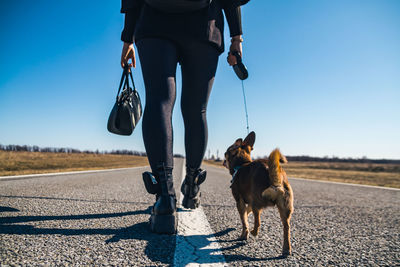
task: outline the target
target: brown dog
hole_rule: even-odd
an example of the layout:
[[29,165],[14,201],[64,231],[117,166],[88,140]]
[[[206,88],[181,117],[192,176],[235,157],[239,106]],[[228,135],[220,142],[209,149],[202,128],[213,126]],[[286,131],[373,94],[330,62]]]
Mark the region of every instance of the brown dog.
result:
[[290,220],[293,209],[293,193],[285,172],[279,163],[287,163],[286,158],[280,153],[279,149],[275,149],[269,156],[268,160],[258,160],[252,161],[250,154],[255,141],[255,133],[251,132],[244,140],[238,138],[235,143],[229,147],[225,153],[225,157],[224,166],[228,168],[232,177],[231,187],[233,196],[236,202],[237,207],[243,227],[240,239],[247,239],[249,235],[248,215],[253,211],[254,217],[254,228],[251,232],[255,237],[258,233],[260,225],[260,215],[263,208],[277,205],[283,226],[284,236],[282,255],[286,256],[291,254],[290,235]]

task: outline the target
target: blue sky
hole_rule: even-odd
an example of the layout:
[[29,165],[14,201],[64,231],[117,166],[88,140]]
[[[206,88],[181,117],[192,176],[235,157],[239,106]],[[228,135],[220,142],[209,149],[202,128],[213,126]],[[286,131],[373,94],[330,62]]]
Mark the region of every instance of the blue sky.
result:
[[[248,105],[250,129],[258,134],[253,156],[262,156],[279,146],[285,155],[295,155],[384,158],[400,159],[400,2],[395,0],[280,1],[253,0],[243,8],[244,56],[250,75],[245,82]],[[128,149],[144,151],[140,124],[130,138],[107,133],[106,122],[114,101],[121,70],[119,64],[121,47],[120,34],[123,23],[119,1],[97,1],[95,2],[75,1],[2,1],[0,5],[0,143],[110,150],[115,149]],[[245,116],[240,82],[226,62],[226,52],[221,56],[213,91],[208,105],[209,137],[208,147],[213,155],[218,151],[220,156],[235,139],[246,135]],[[174,152],[184,154],[183,137],[184,132],[179,103],[174,110]],[[134,74],[139,92],[144,100],[144,89],[140,67],[136,67]],[[180,75],[178,74],[178,96],[180,92]]]

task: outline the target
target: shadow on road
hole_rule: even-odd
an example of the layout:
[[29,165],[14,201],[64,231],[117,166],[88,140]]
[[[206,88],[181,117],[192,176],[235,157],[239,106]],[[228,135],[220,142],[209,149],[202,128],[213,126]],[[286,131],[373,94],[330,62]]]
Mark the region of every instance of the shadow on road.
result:
[[123,201],[105,200],[107,199],[101,200],[89,200],[85,199],[67,198],[54,197],[40,196],[16,196],[4,195],[0,195],[0,197],[9,198],[28,199],[34,199],[53,200],[57,200],[76,201],[80,202],[99,203],[109,203],[128,204],[152,204],[148,202],[137,202]]
[[[104,242],[107,244],[117,243],[121,240],[138,240],[145,241],[146,245],[144,253],[152,261],[172,265],[173,261],[176,243],[176,236],[172,235],[160,235],[151,233],[147,222],[141,222],[130,226],[117,229],[113,228],[93,228],[83,229],[45,228],[27,224],[19,224],[24,223],[43,221],[52,221],[85,220],[122,217],[127,216],[132,216],[144,214],[150,214],[152,206],[144,210],[140,210],[124,212],[110,213],[86,214],[66,215],[44,216],[14,216],[0,217],[0,234],[17,235],[61,235],[65,236],[86,235],[99,235],[112,236]],[[205,262],[196,262],[202,264],[207,264],[220,262],[220,257],[215,256],[216,249],[206,248],[210,244],[209,237],[214,236],[218,238],[224,236],[233,230],[232,227],[208,236],[202,235],[187,236],[183,237],[191,244],[196,244],[197,250],[201,249],[202,253],[208,256],[200,258],[206,259]],[[221,248],[227,263],[243,261],[252,262],[256,263],[261,261],[282,259],[281,257],[261,258],[253,258],[245,255],[235,254],[235,249],[240,248],[248,243],[240,240],[218,240],[223,243],[228,242],[233,244],[227,247]],[[0,206],[0,212],[19,212],[19,210],[11,207]],[[43,199],[55,199],[57,198],[39,197]],[[84,200],[82,199],[78,201],[84,201],[93,202],[90,200]],[[132,204],[144,204],[142,203],[137,203],[129,202]],[[28,198],[39,198],[37,197],[25,197]]]
[[[208,235],[199,235],[177,236],[177,242],[187,243],[189,247],[178,246],[175,253],[181,253],[182,257],[178,255],[178,265],[186,266],[194,263],[197,264],[203,264],[207,265],[217,263],[221,263],[221,255],[217,252],[222,251],[226,262],[231,263],[245,262],[251,265],[257,265],[261,264],[260,262],[271,261],[284,259],[285,257],[254,258],[248,256],[235,253],[235,249],[236,249],[249,244],[245,241],[236,239],[232,240],[219,240],[218,243],[232,243],[232,245],[228,247],[219,248],[209,248],[213,241],[209,241],[211,237],[222,237],[236,229],[232,228],[229,228],[216,233]],[[194,246],[197,251],[192,251]]]
[[272,257],[266,258],[254,258],[243,255],[226,255],[225,253],[225,259],[227,263],[234,262],[242,261],[253,262],[261,262],[277,260],[282,260],[287,258],[283,256]]
[[0,207],[0,212],[17,212],[20,210],[11,207],[1,206]]
[[[44,216],[20,216],[0,217],[0,231],[2,229],[1,225],[6,224],[18,223],[27,222],[44,221],[63,220],[77,220],[92,219],[109,218],[126,216],[150,213],[149,209],[146,210],[132,211],[127,212],[113,213],[89,214],[71,215]],[[80,230],[84,231],[85,229],[77,229],[78,231]],[[62,229],[53,229],[56,230],[64,230]],[[29,232],[24,234],[30,234]],[[86,229],[87,231],[91,229]],[[20,226],[22,225],[17,225]],[[65,229],[68,230],[70,229]],[[14,233],[17,234],[19,233]]]
[[[65,236],[84,235],[100,235],[109,236],[113,236],[105,241],[106,244],[116,243],[121,240],[128,240],[132,239],[146,241],[145,253],[151,261],[171,264],[173,259],[173,253],[175,249],[175,236],[167,235],[157,235],[150,232],[147,222],[141,222],[131,226],[117,229],[109,228],[72,229],[54,228],[39,228],[32,225],[14,224],[18,223],[44,221],[69,220],[85,220],[105,218],[111,218],[144,214],[150,214],[151,206],[147,209],[127,212],[113,213],[87,214],[51,216],[16,216],[0,217],[0,234],[17,235],[61,235]],[[19,210],[7,207],[1,207],[0,211],[17,211]]]

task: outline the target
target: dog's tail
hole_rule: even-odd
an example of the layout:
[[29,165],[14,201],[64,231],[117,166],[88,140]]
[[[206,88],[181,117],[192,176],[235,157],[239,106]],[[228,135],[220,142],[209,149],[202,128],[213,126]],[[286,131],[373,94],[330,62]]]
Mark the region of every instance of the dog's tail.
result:
[[273,186],[278,186],[282,185],[282,173],[281,175],[282,169],[280,163],[287,163],[287,160],[285,156],[281,154],[280,150],[277,148],[271,152],[268,159],[269,176]]

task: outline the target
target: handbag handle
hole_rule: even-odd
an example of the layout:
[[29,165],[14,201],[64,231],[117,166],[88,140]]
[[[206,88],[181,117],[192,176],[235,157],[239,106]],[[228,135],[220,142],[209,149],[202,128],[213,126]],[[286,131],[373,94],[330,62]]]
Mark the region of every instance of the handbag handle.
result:
[[133,77],[132,72],[133,71],[129,72],[130,77],[132,82],[133,91],[136,91],[136,89]]
[[130,93],[129,78],[129,74],[128,76],[129,70],[130,69],[128,65],[129,64],[126,64],[124,69],[125,79],[125,83],[124,88],[127,88],[129,93]]
[[136,89],[132,73],[133,72],[128,70],[131,68],[127,67],[124,71],[125,71],[126,78],[125,82],[126,80],[127,87],[130,92],[129,81],[129,76],[130,76],[132,83],[133,90],[135,93]]
[[120,82],[119,87],[116,98],[118,101],[118,97],[120,93],[122,87],[127,88],[130,90],[129,83],[129,75],[132,81],[133,91],[136,91],[135,83],[134,82],[132,72],[128,70],[130,69],[128,65],[126,64],[124,67],[124,68]]
[[[118,97],[120,93],[123,83],[125,87],[126,81],[127,76],[126,75],[127,65],[125,65],[122,75],[120,82],[119,87],[116,98],[118,102]],[[125,85],[124,83],[125,80]]]

